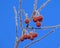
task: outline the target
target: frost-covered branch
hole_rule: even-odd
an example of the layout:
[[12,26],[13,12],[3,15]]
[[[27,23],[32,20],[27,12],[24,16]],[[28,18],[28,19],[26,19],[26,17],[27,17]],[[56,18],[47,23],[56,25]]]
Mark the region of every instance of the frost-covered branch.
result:
[[34,0],[34,5],[33,3],[34,8],[33,6],[33,12],[31,16],[30,21],[31,21],[36,14],[37,2],[37,0]]
[[20,3],[19,6],[18,14],[20,18],[19,17],[20,21],[20,28],[23,29],[22,20],[22,0],[19,0]]
[[37,0],[34,0],[34,5],[33,3],[34,7],[34,12],[36,10],[37,6]]
[[43,6],[42,4],[41,7],[38,9],[39,13],[50,1],[51,0],[47,0],[44,4],[43,2]]
[[46,26],[38,28],[33,28],[35,27],[30,26],[29,29],[41,29],[42,30],[52,28],[59,28],[60,27],[60,23],[59,25],[51,26]]
[[17,12],[15,6],[13,7],[15,15],[15,16],[16,28],[16,37],[15,48],[18,41],[18,17]]

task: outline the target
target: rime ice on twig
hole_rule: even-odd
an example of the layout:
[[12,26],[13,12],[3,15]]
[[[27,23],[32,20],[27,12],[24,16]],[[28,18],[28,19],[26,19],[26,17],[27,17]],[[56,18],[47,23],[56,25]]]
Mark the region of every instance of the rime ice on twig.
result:
[[37,2],[37,0],[34,0],[34,2],[33,6],[34,6],[32,15],[30,19],[31,22],[32,19],[36,14]]
[[52,28],[56,28],[60,27],[60,25],[54,25],[56,26],[51,26],[41,27],[41,29],[45,29]]
[[60,27],[60,25],[57,25],[53,26],[46,26],[38,28],[30,27],[28,28],[31,29],[41,29],[42,30],[52,28],[56,28]]
[[27,48],[31,45],[37,42],[38,42],[43,39],[49,35],[53,32],[55,31],[53,30],[50,31],[50,32],[43,36],[37,40],[30,43],[23,48]]
[[38,9],[39,13],[50,1],[51,0],[47,0],[44,4],[43,2],[43,6],[42,4],[41,7]]
[[16,26],[16,37],[18,37],[18,20],[16,8],[14,7],[15,16]]
[[17,12],[15,6],[13,7],[14,9],[15,16],[16,28],[16,41],[15,48],[18,41],[18,19]]
[[37,6],[37,0],[34,0],[34,12],[36,10]]
[[26,18],[28,18],[28,13],[25,12],[25,10],[22,10],[23,13]]
[[22,0],[20,0],[20,4],[18,14],[20,17],[20,25],[21,29],[23,29],[22,22]]

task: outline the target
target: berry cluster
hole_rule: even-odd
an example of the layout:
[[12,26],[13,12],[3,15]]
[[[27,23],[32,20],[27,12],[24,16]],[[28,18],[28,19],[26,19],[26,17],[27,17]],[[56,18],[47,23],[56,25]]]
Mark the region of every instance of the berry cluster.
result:
[[[41,26],[41,21],[42,23],[43,17],[41,16],[34,16],[33,19],[34,22],[36,22],[36,26],[39,27]],[[28,19],[30,18],[26,18],[25,21],[26,24],[28,24],[30,20]]]
[[41,26],[41,21],[42,23],[43,17],[41,16],[34,16],[33,19],[34,22],[36,22],[36,26],[39,27]]
[[37,37],[37,33],[34,33],[30,32],[29,34],[25,34],[20,37],[20,41],[24,41],[24,39],[28,39],[32,40]]
[[[20,41],[24,41],[24,39],[27,39],[34,40],[35,37],[37,37],[37,33],[33,33],[31,32],[28,34],[24,34],[20,37]],[[34,16],[33,19],[34,23],[35,22],[37,27],[40,27],[41,25],[41,23],[43,19],[43,17],[39,15],[40,16]],[[30,21],[28,17],[25,17],[27,18],[23,21],[27,24],[29,24]]]

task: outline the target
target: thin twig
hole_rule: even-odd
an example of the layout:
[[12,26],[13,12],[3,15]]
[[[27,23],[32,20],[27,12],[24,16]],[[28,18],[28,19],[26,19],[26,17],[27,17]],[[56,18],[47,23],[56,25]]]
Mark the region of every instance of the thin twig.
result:
[[17,12],[15,6],[14,8],[15,15],[16,27],[16,35],[18,38],[18,23]]
[[36,10],[37,6],[37,0],[34,0],[34,12]]
[[51,0],[47,0],[44,4],[43,2],[43,6],[42,4],[41,7],[38,9],[39,13],[50,1]]
[[[20,27],[23,31],[22,22],[22,0],[19,0],[20,4],[19,6],[18,15],[20,18]],[[15,43],[15,48],[18,48],[18,46],[20,42],[20,40],[17,40],[16,44]],[[17,39],[17,37],[15,38]]]
[[[18,19],[17,12],[15,6],[13,7],[14,9],[15,16],[16,28],[16,44],[15,45],[17,44],[18,38]],[[15,47],[16,47],[17,46],[15,46]]]
[[22,0],[20,0],[20,3],[18,13],[20,17],[20,28],[23,29],[22,22]]
[[53,32],[55,31],[53,30],[50,31],[50,32],[43,36],[37,40],[30,43],[23,48],[27,48],[33,44],[37,42],[38,42],[43,39],[49,35]]
[[39,29],[43,30],[51,28],[56,28],[60,27],[60,25],[57,25],[53,26],[46,26],[38,28],[35,28],[30,26],[29,29]]
[[36,14],[37,2],[37,0],[34,0],[34,5],[33,3],[34,7],[33,12],[31,16],[30,21],[31,21]]

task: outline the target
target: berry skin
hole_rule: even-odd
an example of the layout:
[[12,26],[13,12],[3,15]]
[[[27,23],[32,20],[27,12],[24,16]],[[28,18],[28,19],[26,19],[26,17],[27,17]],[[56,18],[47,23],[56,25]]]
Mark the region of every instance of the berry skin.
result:
[[34,18],[33,16],[33,21],[36,22],[38,21],[38,19],[36,15]]
[[34,38],[31,34],[30,39],[30,40],[34,40]]
[[26,25],[27,24],[29,23],[29,19],[27,17],[25,20]]
[[41,16],[37,16],[38,20],[38,21],[42,21],[43,19],[43,17]]
[[41,24],[38,20],[36,23],[37,28],[38,27],[42,26],[41,25]]
[[20,41],[24,41],[24,36],[21,36],[20,39]]
[[26,38],[27,40],[28,35],[26,34],[23,35],[25,40]]
[[34,38],[38,36],[38,34],[37,33],[33,33],[33,36]]
[[31,36],[28,34],[27,39],[30,39]]
[[32,32],[28,33],[30,34],[30,40],[34,40],[33,33]]

